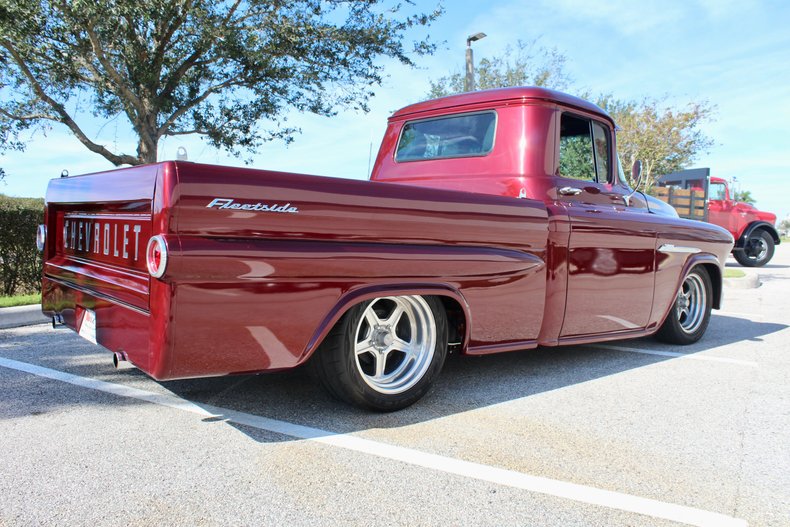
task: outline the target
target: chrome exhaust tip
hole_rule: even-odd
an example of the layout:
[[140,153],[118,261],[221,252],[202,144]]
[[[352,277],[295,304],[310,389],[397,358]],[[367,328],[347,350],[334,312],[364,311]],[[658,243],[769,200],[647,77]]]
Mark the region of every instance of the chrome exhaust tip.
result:
[[128,359],[125,353],[121,352],[113,352],[112,362],[115,368],[117,369],[121,368],[125,366],[125,365],[121,363],[128,363]]
[[53,329],[55,329],[59,326],[61,326],[65,325],[65,322],[62,315],[58,313],[54,314],[51,320],[52,320],[52,325]]

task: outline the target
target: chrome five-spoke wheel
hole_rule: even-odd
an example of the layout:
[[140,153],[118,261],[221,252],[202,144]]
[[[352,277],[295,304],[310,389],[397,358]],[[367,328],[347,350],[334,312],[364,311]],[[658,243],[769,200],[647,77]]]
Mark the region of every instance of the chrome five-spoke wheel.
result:
[[707,291],[704,283],[701,277],[698,273],[691,273],[686,278],[681,286],[677,296],[675,310],[679,325],[682,330],[687,333],[693,333],[698,330],[705,319],[706,311],[708,304]]
[[447,319],[443,305],[437,297],[409,296],[384,296],[356,305],[346,313],[331,331],[311,360],[314,372],[329,392],[338,398],[362,407],[385,411],[396,410],[408,406],[424,395],[442,368],[447,352]]
[[437,338],[434,318],[430,307],[420,296],[386,297],[377,299],[367,305],[357,325],[355,333],[355,364],[364,382],[374,390],[383,394],[396,394],[404,392],[416,384],[425,374],[433,358]]
[[690,344],[699,340],[704,333],[709,323],[713,296],[711,282],[708,272],[701,265],[692,269],[685,277],[674,299],[674,303],[661,327],[656,334],[657,338],[663,341],[676,344]]

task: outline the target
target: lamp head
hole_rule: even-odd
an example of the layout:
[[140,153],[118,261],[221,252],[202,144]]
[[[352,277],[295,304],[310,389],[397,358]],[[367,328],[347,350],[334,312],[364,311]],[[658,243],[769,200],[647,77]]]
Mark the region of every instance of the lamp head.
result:
[[486,34],[482,32],[478,32],[478,33],[471,35],[467,38],[467,46],[471,46],[471,42],[477,41],[487,36]]

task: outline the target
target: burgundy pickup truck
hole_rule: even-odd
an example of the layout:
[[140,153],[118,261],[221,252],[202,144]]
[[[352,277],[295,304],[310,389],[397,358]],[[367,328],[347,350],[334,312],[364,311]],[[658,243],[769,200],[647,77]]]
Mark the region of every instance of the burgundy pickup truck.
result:
[[514,88],[470,93],[421,103],[399,110],[391,118],[369,182],[172,161],[50,181],[38,243],[44,252],[43,310],[57,325],[63,323],[159,380],[284,370],[307,363],[330,393],[347,402],[378,410],[401,409],[422,397],[438,375],[449,351],[472,355],[654,335],[668,342],[686,344],[700,340],[722,295],[722,268],[734,241],[721,227],[678,218],[676,212],[629,189],[617,160],[613,120],[597,106],[565,94],[538,88]]

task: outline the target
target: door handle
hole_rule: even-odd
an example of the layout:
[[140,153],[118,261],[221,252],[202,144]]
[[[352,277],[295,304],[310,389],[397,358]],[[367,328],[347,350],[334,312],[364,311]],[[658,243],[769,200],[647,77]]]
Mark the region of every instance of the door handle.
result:
[[581,194],[583,192],[582,189],[577,188],[568,186],[559,189],[558,191],[560,195],[569,196],[573,196]]

